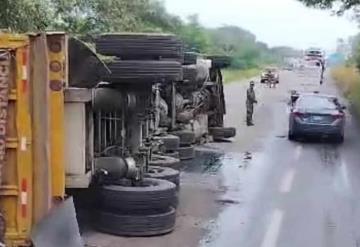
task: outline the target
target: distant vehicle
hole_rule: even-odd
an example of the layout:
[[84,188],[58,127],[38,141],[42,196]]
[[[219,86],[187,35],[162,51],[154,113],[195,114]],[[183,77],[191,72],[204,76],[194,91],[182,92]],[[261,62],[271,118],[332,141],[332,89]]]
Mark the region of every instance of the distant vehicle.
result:
[[309,58],[324,58],[324,54],[325,55],[323,51],[321,50],[323,49],[317,48],[310,48],[306,50],[305,51],[304,56],[308,57]]
[[279,76],[279,72],[277,68],[273,67],[269,67],[265,69],[261,75],[261,79],[260,81],[261,83],[265,83],[271,80],[275,80],[275,84],[276,82],[278,85],[280,77]]
[[291,64],[287,64],[283,66],[283,69],[288,71],[292,71],[294,68],[295,67]]
[[312,61],[316,66],[320,67],[322,65],[319,63],[325,63],[325,53],[319,48],[310,48],[306,50],[304,54],[304,60],[311,63]]
[[315,93],[299,94],[295,92],[292,92],[291,99],[291,111],[289,117],[289,125],[288,140],[294,140],[300,137],[310,137],[312,136],[333,138],[336,142],[341,143],[344,141],[344,137],[345,115],[344,111],[345,107],[340,104],[336,96],[320,94],[316,92]]

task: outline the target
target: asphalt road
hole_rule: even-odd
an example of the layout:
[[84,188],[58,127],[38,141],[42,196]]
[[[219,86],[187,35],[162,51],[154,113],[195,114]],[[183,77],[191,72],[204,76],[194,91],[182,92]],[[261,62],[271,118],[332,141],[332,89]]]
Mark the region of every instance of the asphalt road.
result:
[[245,123],[245,94],[248,83],[234,83],[226,86],[225,90],[227,103],[226,125],[237,127],[237,136],[231,142],[210,144],[200,148],[198,158],[183,165],[182,171],[177,222],[174,233],[163,236],[148,238],[125,238],[98,233],[90,230],[82,234],[88,246],[110,247],[226,247],[360,247],[360,195],[357,191],[360,186],[360,132],[354,118],[348,112],[345,141],[342,145],[328,144],[324,142],[291,142],[287,140],[288,122],[288,103],[291,90],[310,91],[318,91],[340,95],[331,79],[327,77],[324,85],[320,86],[315,75],[311,73],[282,72],[279,87],[273,90],[263,85],[256,83],[256,91],[259,103],[255,108],[254,127],[247,127]]
[[221,174],[226,191],[221,198],[227,205],[214,222],[211,229],[201,241],[200,246],[205,247],[225,246],[260,247],[360,247],[360,196],[358,192],[360,184],[360,132],[354,118],[348,112],[345,138],[345,142],[341,145],[329,144],[322,140],[314,142],[291,142],[287,140],[288,101],[291,89],[306,91],[318,91],[340,95],[331,79],[327,77],[324,85],[320,86],[316,78],[309,73],[282,72],[280,86],[276,89],[265,88],[267,86],[256,84],[259,104],[256,108],[254,127],[245,127],[244,104],[244,85],[232,84],[226,88],[228,110],[227,125],[237,126],[238,135],[232,143],[218,144],[220,148],[224,148],[226,153],[222,160]]

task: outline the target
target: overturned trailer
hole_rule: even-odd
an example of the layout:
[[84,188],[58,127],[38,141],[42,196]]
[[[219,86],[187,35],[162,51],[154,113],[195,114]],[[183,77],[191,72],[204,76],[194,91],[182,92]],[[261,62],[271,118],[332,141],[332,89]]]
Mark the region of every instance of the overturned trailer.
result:
[[[65,200],[73,194],[78,217],[79,209],[83,206],[95,215],[99,230],[110,233],[131,236],[144,236],[162,234],[172,231],[175,223],[176,185],[169,180],[178,183],[179,175],[177,171],[149,167],[153,148],[152,134],[156,129],[156,117],[154,105],[155,84],[168,80],[181,80],[181,64],[175,61],[166,62],[157,60],[146,62],[135,60],[118,60],[105,64],[92,50],[79,40],[68,37],[64,32],[28,35],[0,34],[0,73],[2,93],[2,144],[0,192],[0,207],[2,214],[0,222],[0,241],[9,247],[28,246],[82,246],[72,199]],[[150,51],[147,55],[154,56]],[[156,178],[164,178],[168,181]]]

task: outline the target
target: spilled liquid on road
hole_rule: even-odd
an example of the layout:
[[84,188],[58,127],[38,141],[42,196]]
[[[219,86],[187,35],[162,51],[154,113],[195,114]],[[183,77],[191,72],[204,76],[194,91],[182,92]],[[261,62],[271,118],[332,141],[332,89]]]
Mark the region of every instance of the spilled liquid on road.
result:
[[223,153],[213,150],[203,150],[197,152],[196,158],[191,161],[184,162],[182,171],[188,173],[201,173],[205,175],[219,175],[222,179],[222,183],[221,187],[225,189],[219,198],[215,199],[214,203],[221,204],[223,211],[215,218],[206,223],[207,233],[200,243],[200,246],[206,247],[219,246],[236,246],[236,243],[233,244],[234,238],[230,236],[238,236],[234,239],[239,239],[239,234],[244,234],[243,229],[247,221],[256,216],[252,214],[253,209],[249,207],[250,203],[261,190],[263,178],[267,172],[266,164],[263,153],[254,153],[250,152],[236,153]]

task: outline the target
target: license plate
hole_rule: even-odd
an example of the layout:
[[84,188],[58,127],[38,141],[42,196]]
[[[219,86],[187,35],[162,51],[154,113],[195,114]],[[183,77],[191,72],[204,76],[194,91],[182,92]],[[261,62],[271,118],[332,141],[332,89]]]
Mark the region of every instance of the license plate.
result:
[[314,121],[319,121],[323,120],[323,117],[319,116],[313,116],[312,119]]

